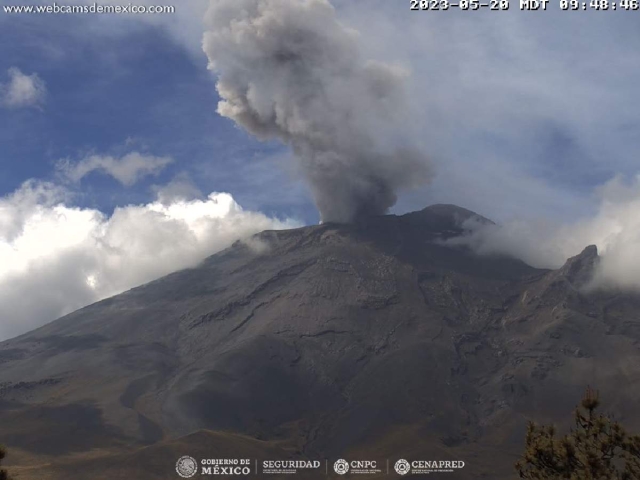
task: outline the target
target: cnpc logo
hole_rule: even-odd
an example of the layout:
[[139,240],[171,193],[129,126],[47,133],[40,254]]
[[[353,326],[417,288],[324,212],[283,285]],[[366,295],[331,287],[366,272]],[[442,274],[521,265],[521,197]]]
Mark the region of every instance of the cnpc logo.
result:
[[377,462],[369,460],[354,460],[350,462],[344,459],[338,459],[334,464],[334,471],[340,475],[343,475],[351,471],[355,473],[370,473],[369,471],[377,469]]

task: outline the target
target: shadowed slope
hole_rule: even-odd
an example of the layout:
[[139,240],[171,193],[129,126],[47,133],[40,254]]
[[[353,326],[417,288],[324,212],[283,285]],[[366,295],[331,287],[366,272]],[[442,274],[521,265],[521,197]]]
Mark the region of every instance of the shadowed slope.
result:
[[[478,256],[465,249],[442,246],[441,240],[464,233],[460,224],[470,218],[482,223],[488,220],[455,206],[439,205],[406,215],[375,217],[358,224],[327,224],[286,231],[267,231],[207,259],[197,268],[181,271],[78,311],[30,333],[0,344],[0,437],[21,453],[13,460],[41,462],[49,455],[90,455],[95,449],[128,452],[204,429],[237,433],[270,442],[306,458],[327,458],[371,452],[390,458],[412,455],[432,459],[432,455],[465,460],[469,466],[455,478],[508,478],[514,454],[520,451],[526,419],[560,421],[588,382],[607,392],[617,391],[616,412],[632,426],[638,423],[636,399],[640,396],[639,297],[617,293],[585,293],[580,290],[598,256],[591,248],[558,271],[536,270],[515,259]],[[58,420],[67,409],[88,412],[74,423]]]

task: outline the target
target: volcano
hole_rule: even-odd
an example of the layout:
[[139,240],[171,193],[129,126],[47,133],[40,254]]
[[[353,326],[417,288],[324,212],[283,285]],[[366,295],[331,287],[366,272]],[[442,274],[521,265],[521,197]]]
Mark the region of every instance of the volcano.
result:
[[180,271],[77,311],[29,333],[0,344],[0,441],[9,448],[8,467],[17,480],[94,479],[134,478],[138,480],[176,479],[175,463],[178,457],[322,460],[321,478],[331,478],[333,461],[340,459],[376,459],[387,477],[385,460],[411,459],[464,461],[464,467],[444,478],[514,479],[513,464],[523,448],[527,420],[567,426],[573,409],[588,384],[600,390],[605,406],[632,430],[640,430],[640,296],[625,292],[583,290],[598,261],[597,249],[591,245],[558,270],[540,270],[505,256],[480,256],[465,247],[447,245],[445,240],[465,234],[464,222],[491,223],[486,218],[454,205],[436,205],[401,216],[376,216],[353,224],[325,224],[284,231],[266,231],[206,259],[195,268]]

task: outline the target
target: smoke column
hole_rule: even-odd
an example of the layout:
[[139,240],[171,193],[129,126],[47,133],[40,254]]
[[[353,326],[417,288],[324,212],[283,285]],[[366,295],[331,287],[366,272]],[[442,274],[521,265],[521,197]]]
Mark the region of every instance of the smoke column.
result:
[[349,222],[359,217],[386,213],[396,202],[398,190],[422,185],[430,179],[430,168],[423,154],[402,138],[401,126],[406,105],[404,91],[407,72],[395,66],[363,59],[358,47],[359,33],[337,22],[333,6],[326,0],[212,0],[205,19],[207,27],[202,46],[209,59],[209,68],[218,75],[217,89],[221,98],[217,111],[262,140],[279,139],[292,147],[300,170],[308,181],[323,221]]

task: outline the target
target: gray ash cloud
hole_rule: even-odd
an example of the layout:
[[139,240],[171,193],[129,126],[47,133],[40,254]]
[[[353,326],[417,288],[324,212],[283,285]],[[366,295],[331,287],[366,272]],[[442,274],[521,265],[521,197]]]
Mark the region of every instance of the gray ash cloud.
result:
[[209,59],[209,68],[218,75],[217,89],[222,99],[217,110],[260,139],[278,139],[292,147],[299,169],[308,181],[323,221],[347,222],[363,216],[385,213],[395,204],[399,190],[424,184],[430,179],[431,169],[425,155],[402,135],[402,124],[406,112],[405,83],[408,72],[396,66],[364,59],[359,49],[359,33],[338,22],[332,5],[327,0],[212,0],[206,16],[207,30],[202,45]]

